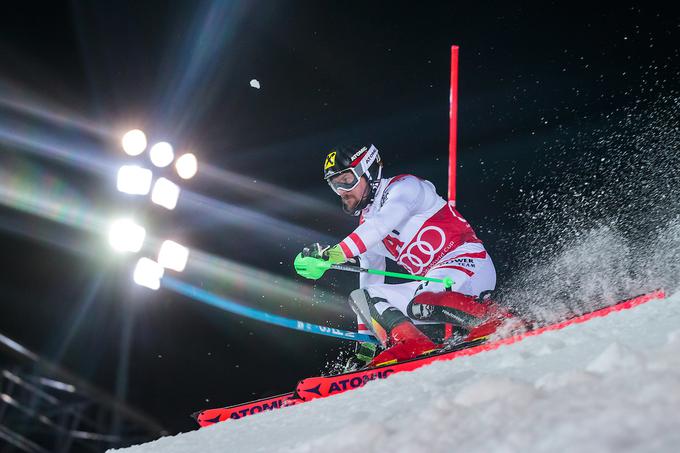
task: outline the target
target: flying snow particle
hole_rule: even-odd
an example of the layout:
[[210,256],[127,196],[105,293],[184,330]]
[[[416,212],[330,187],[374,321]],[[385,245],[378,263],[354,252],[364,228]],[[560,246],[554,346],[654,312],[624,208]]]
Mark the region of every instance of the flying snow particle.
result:
[[250,82],[250,86],[257,89],[260,89],[260,84],[258,80],[256,79],[252,79]]

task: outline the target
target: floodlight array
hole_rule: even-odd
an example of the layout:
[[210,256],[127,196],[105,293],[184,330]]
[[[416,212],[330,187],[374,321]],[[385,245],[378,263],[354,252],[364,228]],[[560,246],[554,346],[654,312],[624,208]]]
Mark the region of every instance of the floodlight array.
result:
[[[181,192],[180,186],[165,177],[159,177],[154,181],[154,176],[151,170],[139,165],[122,165],[118,171],[117,178],[117,189],[126,194],[138,196],[149,196],[152,202],[169,210],[175,209]],[[161,245],[156,261],[147,257],[140,257],[133,272],[133,279],[137,284],[155,290],[159,289],[161,281],[166,269],[181,273],[186,267],[189,255],[189,248],[171,240],[164,240]],[[186,180],[196,175],[198,166],[196,156],[191,153],[186,153],[175,159],[175,153],[171,144],[163,140],[152,145],[148,152],[150,161],[155,167],[164,168],[174,163],[175,171],[180,178]],[[118,252],[138,253],[142,250],[147,230],[130,218],[125,218],[114,221],[109,229],[109,243]],[[124,153],[134,157],[141,155],[147,148],[147,138],[145,133],[137,128],[124,134],[121,142]]]

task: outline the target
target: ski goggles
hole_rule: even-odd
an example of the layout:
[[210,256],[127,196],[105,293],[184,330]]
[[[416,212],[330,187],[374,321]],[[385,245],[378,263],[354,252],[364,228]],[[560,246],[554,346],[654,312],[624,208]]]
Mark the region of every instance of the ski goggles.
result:
[[360,182],[360,175],[357,175],[355,168],[351,168],[335,174],[327,179],[328,183],[334,192],[339,195],[341,191],[345,191],[345,192],[353,190]]

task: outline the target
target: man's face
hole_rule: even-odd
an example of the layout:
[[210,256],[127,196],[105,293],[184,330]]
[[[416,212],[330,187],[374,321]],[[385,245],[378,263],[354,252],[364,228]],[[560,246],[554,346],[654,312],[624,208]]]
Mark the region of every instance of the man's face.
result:
[[[349,191],[339,190],[338,194],[341,198],[346,211],[350,212],[354,211],[361,201],[366,191],[367,186],[367,182],[365,178],[361,177],[356,187]],[[344,172],[331,178],[332,182],[351,184],[355,180],[354,175],[348,172]]]

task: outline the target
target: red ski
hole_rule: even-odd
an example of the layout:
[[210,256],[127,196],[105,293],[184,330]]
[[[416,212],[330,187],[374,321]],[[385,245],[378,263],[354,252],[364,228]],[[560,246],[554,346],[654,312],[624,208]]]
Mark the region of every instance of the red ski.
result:
[[248,403],[213,409],[208,409],[194,413],[192,416],[201,427],[212,425],[212,424],[230,419],[238,419],[265,411],[277,409],[294,404],[299,401],[292,400],[295,394],[291,392],[254,401]]
[[464,356],[469,356],[518,342],[527,337],[539,335],[547,331],[559,330],[571,325],[584,322],[596,317],[603,317],[613,312],[629,309],[655,299],[662,299],[666,296],[663,290],[657,290],[650,293],[622,301],[614,305],[568,319],[564,321],[535,329],[509,337],[489,342],[485,338],[457,345],[454,348],[398,363],[325,377],[312,377],[301,380],[297,385],[294,392],[263,399],[239,405],[201,411],[193,415],[201,427],[221,421],[240,418],[268,410],[272,410],[337,394],[362,387],[368,382],[386,378],[398,372],[411,371],[438,360],[450,360]]

